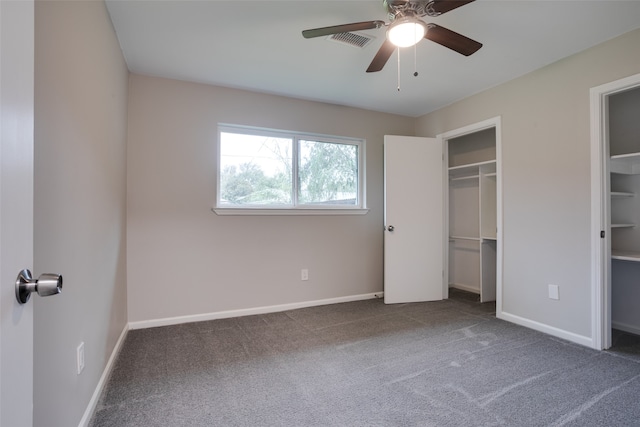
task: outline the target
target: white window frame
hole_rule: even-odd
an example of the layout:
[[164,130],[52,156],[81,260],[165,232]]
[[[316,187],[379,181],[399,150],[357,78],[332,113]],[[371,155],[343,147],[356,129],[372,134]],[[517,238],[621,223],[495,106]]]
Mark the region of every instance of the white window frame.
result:
[[[219,123],[216,142],[216,186],[215,207],[211,210],[219,215],[351,215],[365,214],[369,211],[366,206],[366,198],[365,147],[367,142],[363,139],[292,131]],[[275,137],[292,139],[292,205],[220,205],[221,139],[221,133],[233,133]],[[338,144],[356,145],[358,149],[358,170],[357,205],[325,204],[298,204],[298,144],[299,140],[305,140]]]

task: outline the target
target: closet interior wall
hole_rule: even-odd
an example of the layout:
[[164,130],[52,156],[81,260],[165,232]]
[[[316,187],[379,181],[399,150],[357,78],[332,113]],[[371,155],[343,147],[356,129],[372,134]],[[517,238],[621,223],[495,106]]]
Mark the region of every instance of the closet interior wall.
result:
[[496,128],[490,128],[448,140],[447,149],[449,172],[449,242],[448,267],[449,287],[460,289],[479,294],[481,302],[492,301],[496,299],[496,163]]
[[640,335],[640,311],[638,307],[640,303],[640,88],[631,90],[612,95],[608,97],[609,107],[610,201],[611,235],[611,319],[613,328]]

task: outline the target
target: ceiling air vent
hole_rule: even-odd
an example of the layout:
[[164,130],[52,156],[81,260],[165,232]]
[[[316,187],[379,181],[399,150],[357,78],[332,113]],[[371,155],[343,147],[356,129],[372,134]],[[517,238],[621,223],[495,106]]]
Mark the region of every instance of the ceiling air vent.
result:
[[363,48],[370,43],[373,39],[373,37],[353,33],[349,32],[343,33],[333,34],[328,37],[329,40],[355,47]]

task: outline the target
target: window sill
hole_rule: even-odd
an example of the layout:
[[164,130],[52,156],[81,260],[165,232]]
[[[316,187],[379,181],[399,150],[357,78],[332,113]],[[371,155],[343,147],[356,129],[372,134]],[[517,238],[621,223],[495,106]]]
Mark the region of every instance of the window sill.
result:
[[258,208],[212,208],[211,210],[217,215],[223,216],[240,215],[260,215],[264,216],[269,215],[315,215],[319,216],[330,215],[366,215],[370,209],[364,208],[350,208],[346,209],[342,208],[318,209],[308,208],[296,208],[282,209],[274,208],[270,209]]

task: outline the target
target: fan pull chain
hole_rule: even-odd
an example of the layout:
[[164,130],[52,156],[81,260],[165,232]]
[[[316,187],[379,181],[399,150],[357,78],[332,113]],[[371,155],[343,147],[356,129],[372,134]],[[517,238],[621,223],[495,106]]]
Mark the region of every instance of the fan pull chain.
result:
[[416,77],[418,76],[417,67],[417,44],[418,43],[414,44],[414,74],[413,72],[414,77]]
[[398,48],[397,51],[397,89],[398,93],[401,89],[400,88],[400,48]]

